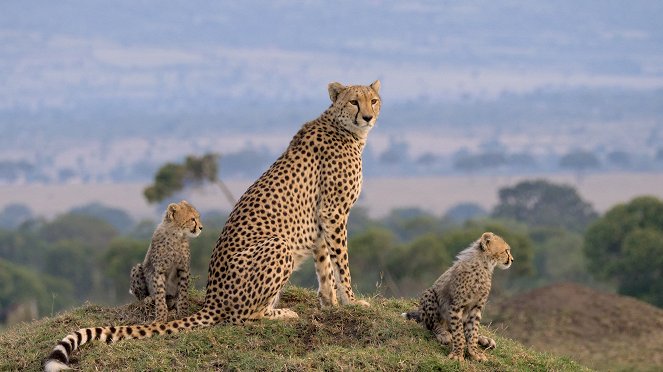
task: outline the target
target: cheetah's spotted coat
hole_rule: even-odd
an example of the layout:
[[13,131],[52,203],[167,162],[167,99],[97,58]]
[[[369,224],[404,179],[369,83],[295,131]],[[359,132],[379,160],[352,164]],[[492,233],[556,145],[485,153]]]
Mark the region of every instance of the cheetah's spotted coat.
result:
[[465,345],[470,358],[480,361],[486,361],[486,355],[477,347],[479,346],[489,349],[496,347],[495,341],[489,338],[478,334],[478,328],[481,318],[482,309],[486,303],[491,286],[492,274],[495,266],[505,269],[509,268],[513,260],[509,245],[500,237],[487,231],[476,241],[457,256],[455,263],[436,280],[433,286],[423,292],[420,299],[420,306],[417,310],[401,314],[408,319],[415,319],[435,334],[437,340],[446,345],[451,343],[452,349],[449,358],[456,360],[464,360]]
[[380,82],[376,81],[369,86],[344,86],[338,83],[331,83],[328,88],[332,104],[320,117],[303,125],[282,155],[242,196],[231,213],[213,252],[210,262],[205,303],[200,311],[188,317],[166,323],[157,322],[146,326],[125,326],[81,329],[65,337],[53,350],[45,364],[45,371],[56,371],[66,368],[70,353],[93,338],[111,343],[126,338],[141,338],[225,322],[240,323],[250,319],[269,318],[273,319],[298,317],[296,313],[288,309],[275,309],[280,292],[298,263],[307,255],[313,254],[319,285],[319,299],[322,306],[352,303],[368,304],[356,299],[352,290],[348,261],[346,226],[349,212],[359,195],[362,183],[362,153],[368,133],[375,124],[381,105],[379,93]]

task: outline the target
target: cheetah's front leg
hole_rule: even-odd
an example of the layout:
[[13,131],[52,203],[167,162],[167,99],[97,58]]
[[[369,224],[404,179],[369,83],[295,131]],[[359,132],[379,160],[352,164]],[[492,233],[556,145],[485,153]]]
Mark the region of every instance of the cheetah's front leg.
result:
[[453,360],[464,361],[465,341],[463,329],[463,324],[462,319],[463,311],[462,307],[458,306],[452,305],[450,310],[449,317],[450,320],[449,323],[450,332],[452,337],[452,350],[450,354],[449,353],[449,358]]
[[346,227],[347,217],[340,212],[327,215],[324,225],[324,241],[329,253],[331,259],[334,276],[336,280],[335,287],[338,292],[338,297],[343,305],[352,303],[369,306],[368,302],[361,300],[357,300],[352,289],[347,246],[347,232]]
[[331,259],[326,245],[321,242],[319,243],[314,251],[314,260],[316,273],[319,285],[318,296],[321,305],[322,307],[339,305],[336,294],[336,279],[335,277]]
[[154,301],[155,313],[155,322],[166,322],[168,314],[168,309],[166,301],[166,288],[165,284],[166,278],[165,273],[161,272],[155,272],[151,277],[150,286],[152,290],[151,292]]
[[189,286],[189,274],[188,270],[179,269],[177,270],[178,284],[178,291],[176,308],[178,317],[183,317],[187,315],[189,308],[189,296],[188,292]]
[[468,353],[471,359],[478,361],[486,361],[487,359],[486,355],[478,349],[478,328],[481,318],[482,304],[474,306],[470,311],[464,324],[465,338],[467,342]]

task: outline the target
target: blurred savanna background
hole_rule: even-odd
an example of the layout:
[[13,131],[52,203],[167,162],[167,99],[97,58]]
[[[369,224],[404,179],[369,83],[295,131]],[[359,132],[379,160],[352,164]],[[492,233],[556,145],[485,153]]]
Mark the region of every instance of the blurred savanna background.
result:
[[[452,263],[455,255],[486,230],[500,234],[511,244],[516,261],[511,270],[496,273],[485,320],[495,331],[543,351],[567,355],[591,367],[602,369],[663,369],[663,3],[655,0],[613,1],[336,1],[108,1],[2,2],[0,12],[0,331],[18,322],[49,316],[89,301],[109,306],[133,301],[128,292],[129,268],[143,257],[167,203],[187,199],[203,213],[204,233],[192,242],[192,267],[198,288],[204,287],[210,254],[234,201],[280,155],[297,129],[329,106],[327,83],[366,84],[381,79],[382,111],[364,152],[364,188],[348,224],[351,269],[354,287],[363,295],[414,298]],[[313,264],[305,264],[292,280],[293,284],[316,288]]]

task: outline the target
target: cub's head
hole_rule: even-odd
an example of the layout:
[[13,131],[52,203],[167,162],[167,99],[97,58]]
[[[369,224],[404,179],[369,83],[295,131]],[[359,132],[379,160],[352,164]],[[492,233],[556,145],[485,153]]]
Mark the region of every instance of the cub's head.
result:
[[182,230],[188,237],[195,237],[199,236],[203,228],[199,212],[191,205],[184,200],[178,203],[171,203],[167,208],[164,218],[164,222],[172,223]]
[[381,99],[379,95],[380,81],[377,80],[368,86],[345,86],[336,82],[329,84],[328,88],[334,114],[335,123],[355,134],[361,138],[365,138],[370,130],[375,124],[381,108]]
[[499,236],[491,232],[485,232],[481,237],[479,241],[479,247],[484,254],[501,269],[508,269],[514,260],[513,256],[511,254],[510,246]]

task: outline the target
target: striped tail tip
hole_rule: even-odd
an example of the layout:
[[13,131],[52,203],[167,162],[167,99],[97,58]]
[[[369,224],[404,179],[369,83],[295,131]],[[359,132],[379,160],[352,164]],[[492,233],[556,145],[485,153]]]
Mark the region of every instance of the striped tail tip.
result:
[[71,370],[71,368],[66,364],[60,361],[55,359],[51,359],[53,355],[51,355],[44,365],[44,371],[47,372],[57,372],[65,370]]

